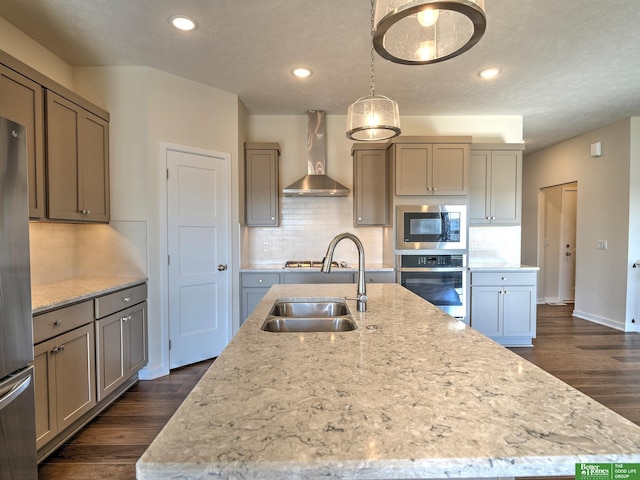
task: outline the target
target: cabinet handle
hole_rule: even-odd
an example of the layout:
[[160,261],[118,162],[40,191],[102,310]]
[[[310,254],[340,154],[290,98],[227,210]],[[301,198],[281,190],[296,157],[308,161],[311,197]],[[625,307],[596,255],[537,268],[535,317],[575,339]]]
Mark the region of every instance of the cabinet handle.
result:
[[502,282],[503,281],[506,281],[508,279],[505,277],[501,277]]
[[258,283],[263,283],[263,279],[261,277],[258,281]]
[[271,220],[275,220],[275,217],[271,217]]
[[130,302],[131,298],[132,297],[126,296],[128,297],[124,297],[123,300],[126,303]]
[[54,348],[51,352],[52,354],[56,354],[60,352],[64,351],[65,347],[65,345],[62,345],[59,347]]
[[62,324],[61,320],[57,320],[53,322],[53,326],[56,327],[58,327],[62,325]]
[[132,315],[127,315],[129,316],[123,317],[122,316],[121,321],[126,322],[128,322],[130,319],[131,321]]

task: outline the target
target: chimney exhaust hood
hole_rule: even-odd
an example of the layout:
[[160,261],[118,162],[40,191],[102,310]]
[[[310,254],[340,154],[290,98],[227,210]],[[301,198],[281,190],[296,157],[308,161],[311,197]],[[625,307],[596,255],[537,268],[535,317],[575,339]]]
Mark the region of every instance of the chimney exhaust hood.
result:
[[325,111],[319,110],[311,110],[307,112],[307,166],[308,174],[282,190],[285,196],[347,196],[350,190],[343,185],[326,175],[326,149],[325,126]]

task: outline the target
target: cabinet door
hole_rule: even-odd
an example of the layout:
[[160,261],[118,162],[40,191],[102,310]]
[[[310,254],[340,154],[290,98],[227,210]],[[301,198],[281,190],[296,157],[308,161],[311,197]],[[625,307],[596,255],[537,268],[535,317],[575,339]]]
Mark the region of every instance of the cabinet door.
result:
[[490,200],[490,180],[488,174],[490,170],[491,154],[491,150],[472,150],[470,154],[469,177],[469,224],[473,225],[490,224],[490,208],[489,204]]
[[387,175],[387,158],[385,150],[357,150],[354,156],[354,226],[382,226],[388,224],[388,206]]
[[432,174],[431,189],[433,195],[468,195],[468,183],[469,147],[465,144],[442,144],[433,146]]
[[521,220],[521,196],[522,170],[521,166],[522,162],[522,151],[501,151],[497,150],[492,152],[491,157],[490,203],[491,209],[491,223],[498,224],[520,224]]
[[503,326],[503,336],[515,336],[528,337],[535,336],[536,326],[535,289],[531,287],[521,286],[507,286],[503,295],[503,315],[504,319]]
[[27,133],[27,139],[29,214],[31,218],[41,218],[45,216],[44,176],[44,139],[43,135],[44,123],[42,86],[5,67],[0,64],[0,116],[10,119],[26,127]]
[[39,449],[53,439],[58,431],[56,415],[57,408],[56,399],[55,376],[55,371],[52,353],[55,348],[55,340],[54,339],[34,345],[34,387],[35,397],[36,447]]
[[278,150],[256,150],[245,150],[246,200],[246,225],[251,226],[277,226],[279,221],[278,206]]
[[123,325],[122,316],[119,314],[115,314],[95,322],[96,327],[97,395],[98,400],[102,400],[125,380],[125,351]]
[[431,173],[432,146],[427,144],[395,144],[395,195],[431,195],[431,181],[430,177]]
[[55,338],[58,351],[54,355],[55,359],[55,375],[58,430],[61,431],[70,425],[93,407],[96,403],[96,390],[94,360],[95,354],[95,344],[94,325],[91,323]]
[[129,378],[136,373],[147,364],[148,358],[147,321],[146,306],[146,302],[132,307],[131,312],[127,315],[124,344],[126,349],[127,365],[127,370],[124,377]]
[[79,161],[80,157],[79,134],[80,125],[82,121],[80,107],[48,90],[46,96],[46,116],[47,174],[48,218],[62,220],[82,220],[83,216],[80,210]]
[[477,287],[475,286],[471,288],[471,327],[484,334],[491,337],[502,336],[502,291],[501,287]]
[[79,177],[81,181],[79,187],[80,210],[84,213],[84,221],[108,222],[109,218],[110,196],[109,198],[108,124],[105,120],[85,110],[81,110],[80,149],[81,156]]
[[268,292],[269,288],[242,288],[242,317],[240,323],[241,327],[248,317]]
[[139,304],[96,321],[97,394],[99,401],[103,399],[133,375],[146,365],[148,357],[147,334],[146,302]]

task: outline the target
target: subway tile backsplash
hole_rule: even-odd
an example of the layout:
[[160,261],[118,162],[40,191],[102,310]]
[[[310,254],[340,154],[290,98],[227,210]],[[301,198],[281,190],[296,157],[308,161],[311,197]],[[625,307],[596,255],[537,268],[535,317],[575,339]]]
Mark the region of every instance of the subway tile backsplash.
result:
[[49,223],[45,222],[30,222],[31,285],[39,285],[71,278],[106,276],[132,276],[147,275],[147,222],[113,222],[108,225]]
[[[343,232],[350,232],[359,237],[365,248],[366,264],[382,264],[382,227],[353,227],[353,197],[347,197],[282,197],[280,207],[280,227],[243,227],[242,236],[242,265],[279,265],[288,260],[322,260],[332,237]],[[357,265],[358,255],[353,242],[344,239],[336,248],[334,255],[335,261],[345,261],[350,265]]]

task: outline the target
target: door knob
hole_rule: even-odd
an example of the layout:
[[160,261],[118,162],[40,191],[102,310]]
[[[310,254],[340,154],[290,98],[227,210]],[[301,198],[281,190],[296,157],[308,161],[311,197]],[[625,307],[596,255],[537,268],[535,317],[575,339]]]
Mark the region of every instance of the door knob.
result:
[[218,271],[223,271],[227,270],[227,265],[225,264],[219,264],[217,268],[218,268]]

